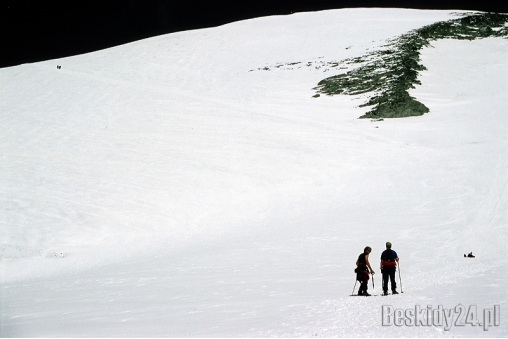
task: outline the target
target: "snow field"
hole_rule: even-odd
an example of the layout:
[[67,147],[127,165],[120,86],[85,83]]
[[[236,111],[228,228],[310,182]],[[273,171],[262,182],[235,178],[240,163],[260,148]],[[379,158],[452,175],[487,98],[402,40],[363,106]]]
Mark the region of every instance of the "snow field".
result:
[[[277,63],[324,59],[337,60],[359,55],[389,38],[433,22],[451,18],[448,11],[357,9],[298,14],[249,20],[215,28],[161,36],[94,53],[1,70],[1,206],[2,336],[291,336],[506,336],[508,319],[502,312],[501,325],[484,332],[480,328],[393,327],[381,327],[381,305],[388,303],[397,308],[411,308],[416,304],[453,307],[459,303],[490,307],[495,304],[507,305],[507,191],[507,48],[506,40],[438,41],[422,52],[422,62],[429,69],[421,74],[422,85],[411,92],[432,111],[421,117],[374,122],[355,119],[366,110],[355,107],[362,101],[354,97],[310,97],[317,82],[330,74],[315,69],[248,71]],[[378,257],[389,239],[400,256],[404,293],[395,297],[349,298],[354,284],[354,261],[366,245],[373,247],[371,259],[375,272],[376,294],[382,289]],[[472,250],[476,259],[461,258]]]

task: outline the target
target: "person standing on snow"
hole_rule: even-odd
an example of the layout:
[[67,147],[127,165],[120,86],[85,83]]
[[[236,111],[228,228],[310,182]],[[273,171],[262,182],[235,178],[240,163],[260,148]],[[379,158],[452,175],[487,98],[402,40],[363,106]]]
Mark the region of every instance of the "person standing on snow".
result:
[[361,283],[358,293],[359,296],[371,296],[367,291],[368,290],[369,270],[371,274],[375,274],[370,264],[368,259],[370,254],[372,250],[370,246],[366,246],[363,253],[359,255],[358,259],[356,262],[357,268],[354,270],[357,274],[357,280]]
[[381,257],[380,267],[382,274],[382,280],[383,294],[386,295],[388,294],[388,279],[391,283],[392,294],[399,294],[396,290],[396,282],[395,277],[396,267],[399,260],[397,253],[391,249],[392,245],[390,242],[386,242],[386,250],[382,252]]

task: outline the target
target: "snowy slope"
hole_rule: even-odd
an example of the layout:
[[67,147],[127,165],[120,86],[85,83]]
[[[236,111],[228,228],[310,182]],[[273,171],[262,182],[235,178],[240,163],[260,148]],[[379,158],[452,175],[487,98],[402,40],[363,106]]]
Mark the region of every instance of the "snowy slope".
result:
[[[0,70],[0,132],[1,336],[378,336],[507,336],[508,255],[507,217],[508,148],[507,41],[499,38],[470,41],[441,40],[422,51],[422,85],[410,92],[431,110],[425,116],[376,122],[357,119],[367,108],[358,108],[360,97],[341,96],[312,98],[314,85],[332,73],[313,68],[257,70],[280,63],[346,59],[383,45],[387,39],[431,23],[452,18],[451,12],[390,9],[349,9],[260,18],[209,29],[170,34],[88,54]],[[477,305],[479,310],[501,304],[501,325],[485,331],[478,327],[390,326],[381,326],[381,306],[387,304],[395,307]],[[391,297],[352,298],[354,261],[366,245],[373,247],[371,263],[378,274],[379,257],[386,241],[392,242],[401,259],[403,294]],[[380,274],[376,275],[374,293],[380,293]],[[464,259],[462,254],[474,251],[476,259]]]

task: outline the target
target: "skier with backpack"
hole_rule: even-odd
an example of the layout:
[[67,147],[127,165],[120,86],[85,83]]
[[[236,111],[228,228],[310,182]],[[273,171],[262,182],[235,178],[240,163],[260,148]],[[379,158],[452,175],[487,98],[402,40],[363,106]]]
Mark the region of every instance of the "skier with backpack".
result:
[[362,254],[360,254],[356,262],[357,269],[356,267],[355,271],[357,274],[357,279],[360,283],[360,287],[358,292],[358,296],[371,296],[367,291],[368,290],[369,270],[371,275],[375,273],[371,267],[369,260],[369,255],[372,251],[371,247],[367,246]]
[[380,267],[382,274],[382,280],[383,294],[386,295],[388,294],[388,279],[391,283],[392,294],[399,294],[396,290],[396,282],[395,277],[396,267],[399,260],[397,253],[391,249],[392,245],[390,242],[386,242],[386,250],[382,252],[381,257]]

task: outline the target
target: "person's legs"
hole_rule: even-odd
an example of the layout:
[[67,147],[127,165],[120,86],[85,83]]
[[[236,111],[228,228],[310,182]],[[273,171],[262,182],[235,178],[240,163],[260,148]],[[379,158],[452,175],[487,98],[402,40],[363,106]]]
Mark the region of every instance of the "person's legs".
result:
[[390,276],[391,288],[393,294],[398,294],[398,292],[396,290],[397,284],[396,286],[395,273],[395,268],[390,272]]
[[369,296],[371,295],[367,292],[368,290],[368,283],[369,277],[367,273],[368,272],[363,272],[363,274],[359,280],[361,282],[360,289],[358,293],[358,295],[362,295]]
[[387,294],[388,287],[388,283],[389,275],[386,271],[387,270],[383,269],[382,274],[382,283],[383,293],[386,294]]
[[367,292],[367,282],[363,281],[361,281],[360,288],[358,292],[358,295],[365,295]]

